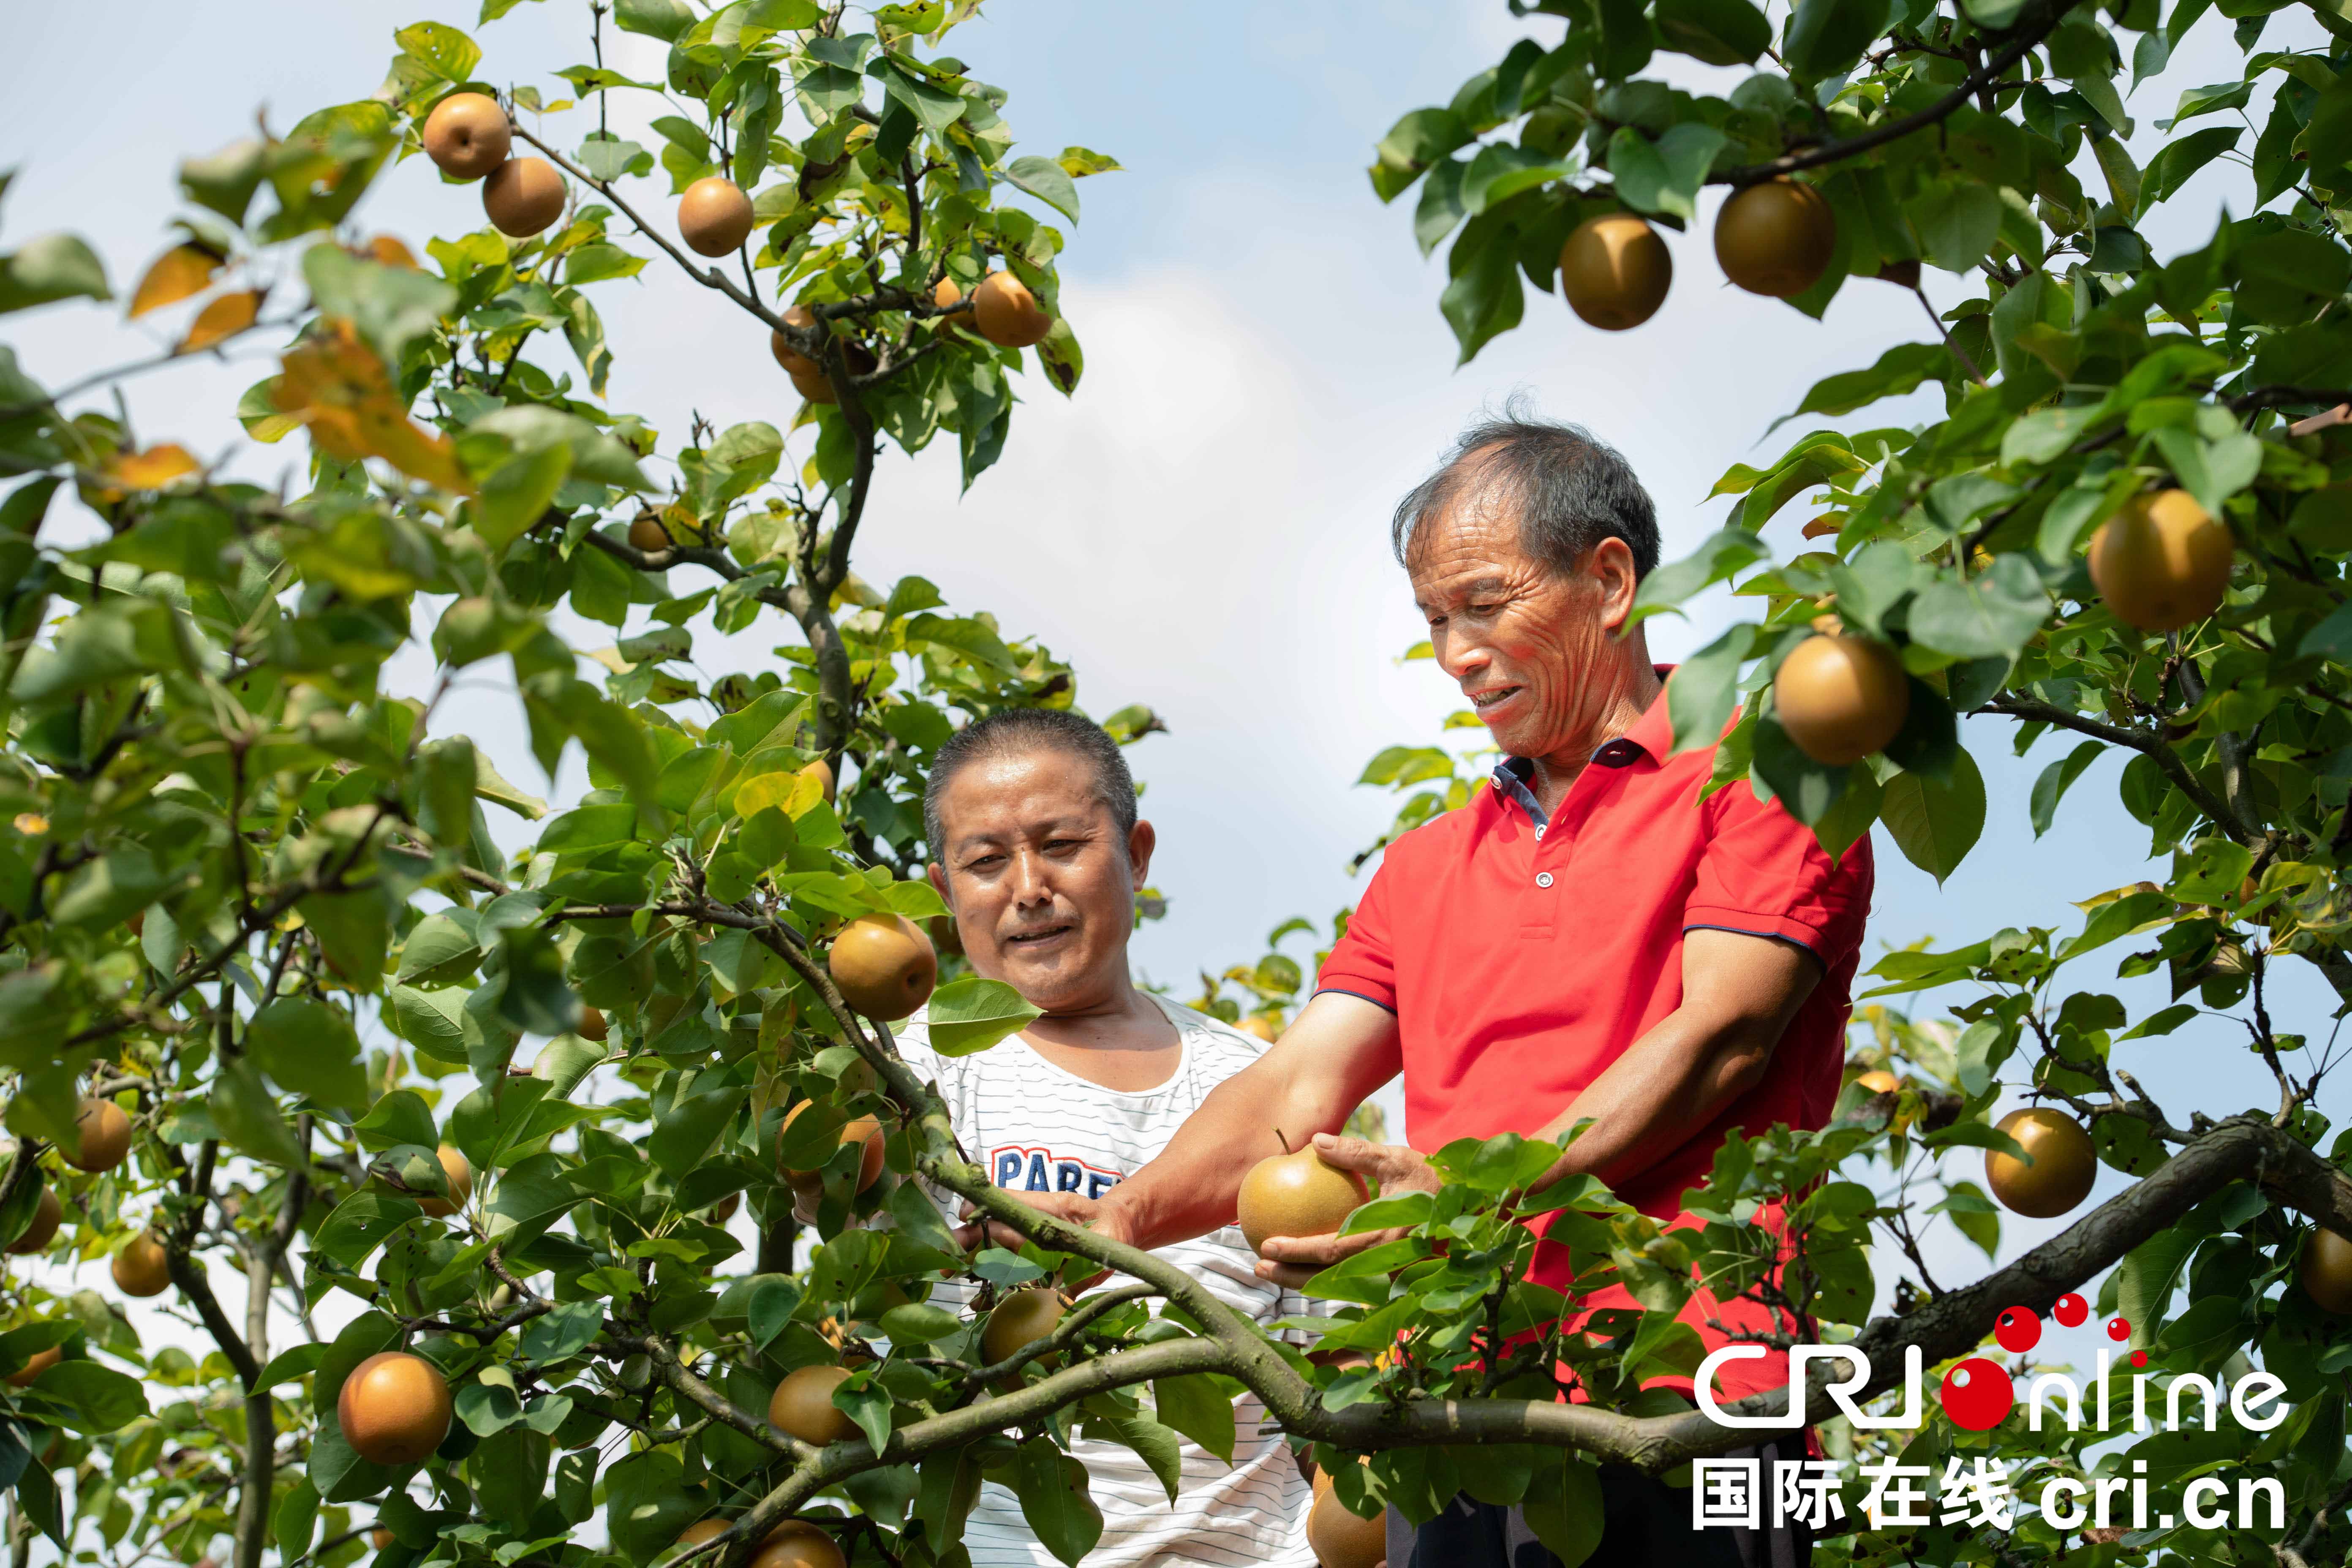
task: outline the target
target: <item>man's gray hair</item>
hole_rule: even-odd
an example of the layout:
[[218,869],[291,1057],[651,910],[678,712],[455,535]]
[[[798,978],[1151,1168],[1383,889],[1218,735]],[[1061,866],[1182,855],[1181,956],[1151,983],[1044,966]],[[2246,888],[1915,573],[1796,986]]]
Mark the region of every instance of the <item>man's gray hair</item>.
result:
[[1138,818],[1135,785],[1119,745],[1106,731],[1081,714],[1063,710],[1006,709],[977,720],[950,737],[937,752],[926,784],[923,805],[925,839],[931,859],[944,861],[943,797],[954,776],[970,762],[1053,749],[1078,758],[1090,767],[1095,793],[1108,811],[1118,830],[1118,848],[1124,856],[1129,837]]
[[1637,580],[1647,575],[1659,563],[1660,537],[1653,501],[1622,455],[1580,426],[1535,417],[1515,397],[1500,417],[1483,417],[1462,433],[1439,468],[1399,502],[1391,525],[1392,546],[1400,563],[1407,565],[1423,527],[1474,493],[1508,503],[1518,511],[1521,546],[1557,574],[1572,573],[1602,539],[1621,538],[1632,551]]

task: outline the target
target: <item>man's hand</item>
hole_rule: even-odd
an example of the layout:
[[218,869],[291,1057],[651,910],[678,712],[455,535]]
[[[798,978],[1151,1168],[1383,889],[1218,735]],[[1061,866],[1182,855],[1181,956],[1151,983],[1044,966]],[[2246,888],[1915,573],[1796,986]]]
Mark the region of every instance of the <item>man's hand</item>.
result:
[[[1104,1231],[1100,1201],[1072,1193],[1035,1192],[999,1189],[1010,1197],[1049,1216],[1079,1226]],[[1028,1239],[1001,1220],[982,1217],[975,1205],[966,1201],[961,1215],[965,1223],[953,1231],[955,1241],[967,1251],[992,1245],[1016,1251]]]
[[[1410,1147],[1377,1144],[1349,1137],[1325,1133],[1314,1136],[1313,1146],[1327,1164],[1360,1174],[1379,1186],[1381,1195],[1389,1196],[1410,1191],[1435,1191],[1441,1184],[1423,1155]],[[1260,1244],[1257,1277],[1297,1289],[1317,1274],[1352,1255],[1405,1235],[1403,1226],[1342,1237],[1334,1234],[1307,1237],[1268,1237]]]

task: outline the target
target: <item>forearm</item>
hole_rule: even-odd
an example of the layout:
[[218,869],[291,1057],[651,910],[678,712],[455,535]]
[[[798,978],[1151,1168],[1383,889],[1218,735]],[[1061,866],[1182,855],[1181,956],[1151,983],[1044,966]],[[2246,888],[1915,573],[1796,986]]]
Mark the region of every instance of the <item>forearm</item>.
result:
[[1162,1152],[1108,1193],[1101,1204],[1114,1229],[1136,1245],[1150,1248],[1196,1237],[1233,1222],[1240,1181],[1258,1161],[1304,1146],[1316,1133],[1339,1131],[1360,1101],[1396,1072],[1393,1017],[1353,996],[1316,997],[1280,1043],[1253,1065],[1216,1088],[1181,1126]]
[[1585,1172],[1618,1185],[1640,1174],[1708,1126],[1724,1109],[1761,1078],[1780,1029],[1778,1019],[1722,1023],[1681,1010],[1661,1020],[1541,1129],[1536,1136],[1554,1139],[1581,1121],[1591,1119],[1549,1179]]

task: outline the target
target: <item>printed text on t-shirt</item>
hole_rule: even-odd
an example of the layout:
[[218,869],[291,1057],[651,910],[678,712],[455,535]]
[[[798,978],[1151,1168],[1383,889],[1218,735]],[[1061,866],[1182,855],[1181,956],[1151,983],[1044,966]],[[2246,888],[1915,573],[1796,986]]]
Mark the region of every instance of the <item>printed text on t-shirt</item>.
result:
[[1122,1178],[1119,1173],[1105,1170],[1074,1157],[1056,1155],[1047,1147],[1004,1145],[992,1150],[989,1160],[995,1185],[1010,1190],[1076,1193],[1097,1199]]

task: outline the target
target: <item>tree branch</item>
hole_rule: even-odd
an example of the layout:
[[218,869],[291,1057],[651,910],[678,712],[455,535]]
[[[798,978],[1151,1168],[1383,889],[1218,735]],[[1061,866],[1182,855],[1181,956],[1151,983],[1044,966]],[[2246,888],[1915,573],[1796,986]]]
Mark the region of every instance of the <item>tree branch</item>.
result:
[[2027,12],[2009,41],[1937,102],[1925,109],[1846,139],[1823,143],[1759,164],[1739,166],[1711,175],[1706,183],[1742,187],[1800,171],[1840,162],[1934,126],[1973,100],[1980,91],[1996,86],[2006,72],[2047,37],[2072,5],[2069,0],[2045,0]]
[[2251,843],[2258,837],[2242,826],[2222,800],[2204,785],[2175,750],[2155,733],[2106,723],[2039,700],[2012,692],[2003,692],[1977,711],[1993,713],[2072,731],[2148,756],[2198,808],[2229,837],[2241,844]]

